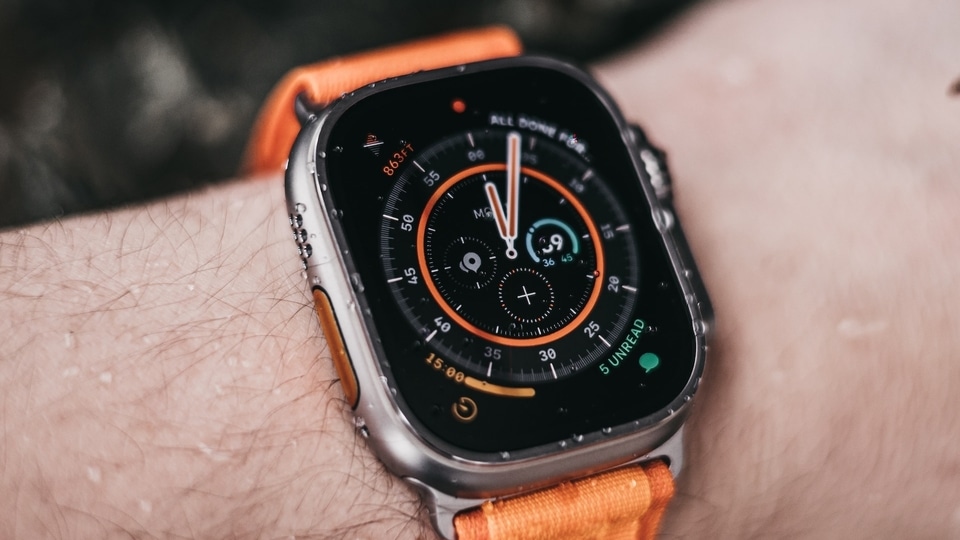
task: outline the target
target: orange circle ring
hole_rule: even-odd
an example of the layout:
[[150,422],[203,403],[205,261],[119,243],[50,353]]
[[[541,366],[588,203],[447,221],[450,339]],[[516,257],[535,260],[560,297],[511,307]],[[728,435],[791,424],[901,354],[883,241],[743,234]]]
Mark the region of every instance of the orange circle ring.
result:
[[541,345],[561,338],[570,333],[584,321],[595,305],[602,289],[601,284],[604,271],[604,257],[597,229],[586,210],[577,198],[564,186],[554,179],[538,171],[525,167],[520,168],[522,172],[545,183],[563,195],[573,206],[586,224],[597,255],[597,277],[594,282],[594,288],[583,310],[569,323],[556,331],[534,338],[507,338],[490,333],[477,327],[464,319],[442,298],[431,277],[424,254],[424,240],[427,220],[438,200],[455,184],[466,177],[493,171],[506,171],[506,164],[484,164],[468,168],[458,173],[447,180],[436,190],[427,202],[421,215],[416,237],[419,267],[426,287],[437,303],[446,314],[463,328],[480,337],[505,346],[530,347]]

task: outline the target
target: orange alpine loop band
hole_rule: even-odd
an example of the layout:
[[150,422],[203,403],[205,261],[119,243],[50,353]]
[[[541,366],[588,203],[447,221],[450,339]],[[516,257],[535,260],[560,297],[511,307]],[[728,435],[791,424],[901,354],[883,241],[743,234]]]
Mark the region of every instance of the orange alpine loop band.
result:
[[[613,540],[648,540],[654,538],[667,505],[674,492],[673,475],[661,459],[624,467],[519,496],[486,502],[479,507],[464,511],[453,518],[458,540],[552,540],[556,539]],[[293,70],[276,85],[259,114],[244,159],[243,171],[247,174],[261,174],[281,170],[300,127],[293,106],[296,97],[303,93],[314,103],[324,105],[350,91],[379,80],[419,71],[520,54],[522,47],[516,35],[507,28],[494,27],[436,37],[313,64]]]
[[662,460],[654,460],[643,464],[628,466],[513,498],[487,502],[477,508],[465,511],[457,515],[454,520],[458,540],[553,540],[557,539],[600,540],[649,540],[656,536],[662,516],[674,492],[673,474]]
[[297,68],[288,73],[274,88],[263,106],[256,122],[244,157],[243,172],[248,175],[259,174],[281,170],[300,128],[293,106],[295,98],[304,92],[312,103],[324,105],[348,92],[377,81],[419,71],[496,58],[514,56],[522,53],[522,46],[516,35],[509,29],[502,27],[493,27],[478,30],[466,31],[435,37],[325,61]]

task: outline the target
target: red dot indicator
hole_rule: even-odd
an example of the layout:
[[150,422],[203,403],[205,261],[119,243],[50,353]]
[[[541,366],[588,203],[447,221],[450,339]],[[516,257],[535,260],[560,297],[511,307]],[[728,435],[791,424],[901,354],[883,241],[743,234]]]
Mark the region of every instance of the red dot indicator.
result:
[[457,113],[461,113],[465,112],[466,108],[466,103],[461,99],[457,98],[452,101],[451,106],[452,110]]

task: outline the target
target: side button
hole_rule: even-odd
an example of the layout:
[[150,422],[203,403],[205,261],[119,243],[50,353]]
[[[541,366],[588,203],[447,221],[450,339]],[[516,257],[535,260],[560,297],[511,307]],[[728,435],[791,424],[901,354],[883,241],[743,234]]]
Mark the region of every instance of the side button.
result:
[[334,366],[340,380],[346,400],[353,409],[357,406],[359,397],[359,387],[355,372],[351,363],[334,313],[327,294],[321,288],[313,288],[313,294],[315,302],[315,307],[320,325],[326,339]]

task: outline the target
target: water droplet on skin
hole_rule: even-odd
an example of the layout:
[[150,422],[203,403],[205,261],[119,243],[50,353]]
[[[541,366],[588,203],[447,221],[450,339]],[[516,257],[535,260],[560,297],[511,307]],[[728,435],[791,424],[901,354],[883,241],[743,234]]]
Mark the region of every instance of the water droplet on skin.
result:
[[74,335],[75,334],[71,331],[64,334],[64,344],[65,348],[69,349],[73,347],[75,343]]
[[100,483],[102,479],[102,475],[100,469],[94,466],[87,466],[87,478],[92,482],[96,484]]
[[194,291],[195,289],[195,285],[193,284],[188,284],[187,286],[187,290],[190,291]]
[[111,372],[102,372],[99,376],[99,378],[100,382],[104,384],[108,384],[112,383],[113,378]]
[[141,499],[139,502],[139,507],[141,511],[148,514],[152,512],[152,503],[146,500]]
[[80,371],[79,367],[75,366],[72,366],[67,368],[61,373],[64,378],[72,377],[78,375]]

